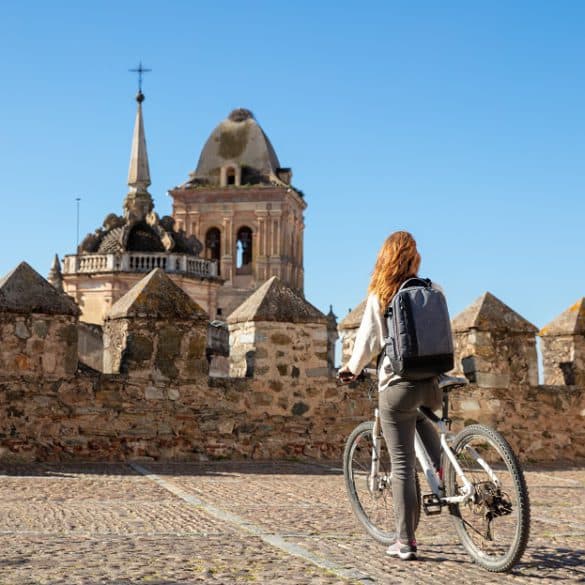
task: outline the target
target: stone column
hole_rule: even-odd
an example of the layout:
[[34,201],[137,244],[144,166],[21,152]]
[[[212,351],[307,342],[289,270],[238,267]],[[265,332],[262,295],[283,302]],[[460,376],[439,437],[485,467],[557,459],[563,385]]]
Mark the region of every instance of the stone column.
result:
[[234,256],[233,245],[233,236],[232,232],[233,228],[233,216],[224,216],[223,221],[222,240],[221,247],[222,251],[221,266],[221,274],[228,282],[232,282],[234,271],[233,260]]
[[201,213],[196,210],[189,212],[188,220],[190,229],[186,232],[193,235],[205,245],[205,234],[201,234]]
[[542,350],[544,369],[544,383],[548,385],[577,385],[585,388],[585,296],[565,311],[542,329],[539,334],[542,341]]

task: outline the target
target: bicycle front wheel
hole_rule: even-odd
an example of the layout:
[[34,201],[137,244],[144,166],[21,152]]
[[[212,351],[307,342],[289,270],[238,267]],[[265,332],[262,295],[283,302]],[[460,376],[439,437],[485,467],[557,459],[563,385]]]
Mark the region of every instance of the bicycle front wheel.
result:
[[[449,506],[462,545],[477,564],[492,572],[507,572],[518,562],[525,550],[529,536],[530,512],[528,491],[522,470],[512,449],[500,433],[487,427],[475,424],[465,428],[456,436],[451,447],[464,474],[473,486],[472,498],[466,502]],[[462,495],[463,483],[447,457],[445,472],[446,496]]]
[[[343,457],[343,470],[346,487],[352,508],[356,516],[370,535],[380,543],[388,545],[396,541],[395,521],[392,503],[392,490],[391,483],[392,479],[390,459],[383,436],[379,439],[377,454],[379,458],[379,471],[376,476],[372,476],[372,457],[374,449],[373,436],[373,421],[367,421],[357,426],[347,440]],[[418,504],[415,511],[415,530],[418,525],[420,518],[420,508],[421,496],[418,475],[415,475],[417,500]]]

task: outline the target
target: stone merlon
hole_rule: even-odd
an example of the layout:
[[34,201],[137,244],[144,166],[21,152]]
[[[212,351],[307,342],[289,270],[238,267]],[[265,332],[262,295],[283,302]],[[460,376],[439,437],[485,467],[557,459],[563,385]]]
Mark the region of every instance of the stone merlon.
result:
[[585,297],[583,297],[541,329],[539,335],[543,337],[548,336],[573,335],[581,335],[585,334]]
[[496,297],[488,292],[486,292],[452,320],[452,328],[454,333],[475,329],[485,331],[503,330],[516,333],[537,333],[538,328],[516,312]]
[[367,300],[366,298],[358,304],[356,308],[350,311],[339,324],[338,328],[341,330],[354,329],[359,328],[364,312]]
[[139,282],[114,304],[107,315],[106,319],[113,319],[135,317],[157,319],[204,320],[208,318],[207,314],[201,307],[167,276],[163,270],[157,268],[151,272]]
[[0,313],[22,313],[26,314],[35,313],[54,315],[69,315],[77,317],[81,311],[71,298],[64,293],[60,292],[25,262],[21,262],[15,269],[0,279]]
[[319,310],[301,296],[282,283],[278,277],[274,276],[260,287],[228,316],[228,324],[256,321],[269,321],[299,323],[327,323],[327,317]]

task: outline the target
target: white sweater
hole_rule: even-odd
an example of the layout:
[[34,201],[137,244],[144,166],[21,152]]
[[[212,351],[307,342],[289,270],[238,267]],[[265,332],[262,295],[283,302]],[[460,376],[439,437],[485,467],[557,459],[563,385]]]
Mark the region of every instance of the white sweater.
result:
[[[352,354],[347,365],[350,371],[357,375],[370,363],[373,358],[377,358],[384,346],[384,338],[387,337],[385,320],[376,295],[372,293],[368,296],[364,313],[356,338]],[[385,355],[378,370],[378,386],[380,391],[384,390],[391,383],[401,379],[398,375],[393,372],[388,357]]]

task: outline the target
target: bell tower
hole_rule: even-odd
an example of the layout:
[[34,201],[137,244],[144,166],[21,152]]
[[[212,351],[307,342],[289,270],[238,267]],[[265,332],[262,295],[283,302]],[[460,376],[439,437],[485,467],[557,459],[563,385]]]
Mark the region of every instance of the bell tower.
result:
[[283,168],[270,141],[250,111],[246,109],[236,109],[214,129],[203,148],[196,168],[185,183],[168,191],[173,199],[173,215],[178,227],[205,244],[203,254],[206,259],[218,261],[220,277],[226,281],[219,291],[218,306],[223,317],[227,316],[255,290],[273,276],[277,276],[283,283],[302,295],[304,286],[303,255],[304,210],[307,206],[302,193],[291,185],[292,173],[291,168]]

